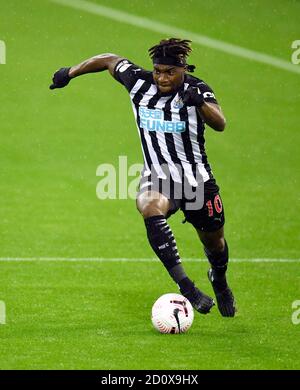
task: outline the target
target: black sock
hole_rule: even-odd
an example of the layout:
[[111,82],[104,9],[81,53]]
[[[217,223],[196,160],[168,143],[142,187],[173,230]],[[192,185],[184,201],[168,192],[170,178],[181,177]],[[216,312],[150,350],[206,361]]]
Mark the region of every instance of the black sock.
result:
[[179,286],[181,292],[184,293],[191,291],[194,287],[194,283],[188,278],[181,264],[178,264],[172,268],[168,271],[170,275],[173,279],[175,283]]
[[151,246],[156,254],[162,262],[168,271],[176,265],[181,263],[180,257],[178,253],[175,239],[171,230],[164,216],[162,215],[157,215],[145,219],[145,227],[146,225],[148,239]]
[[147,230],[147,234],[149,242],[154,251],[161,261],[175,282],[179,287],[182,292],[190,291],[194,285],[192,281],[187,277],[181,264],[180,255],[179,257],[175,239],[166,219],[163,215],[157,215],[145,219],[145,225]]
[[187,277],[178,282],[178,285],[180,289],[180,292],[184,295],[189,292],[191,292],[194,288],[195,286],[193,282]]

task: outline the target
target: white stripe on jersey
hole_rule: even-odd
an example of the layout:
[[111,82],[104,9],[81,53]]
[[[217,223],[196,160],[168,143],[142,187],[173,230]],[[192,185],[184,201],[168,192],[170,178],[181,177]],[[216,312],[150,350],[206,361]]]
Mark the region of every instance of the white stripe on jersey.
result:
[[[173,180],[180,183],[182,182],[181,175],[173,162],[168,150],[165,137],[165,134],[161,132],[156,132],[156,136],[161,150],[161,152],[166,161],[167,161],[170,172],[171,175]],[[171,97],[167,96],[159,99],[154,108],[161,109],[166,105],[167,100]]]
[[[197,120],[196,107],[192,106],[193,107],[189,107],[188,111],[189,131],[189,135],[195,160],[197,162],[197,166],[198,170],[202,177],[204,182],[206,182],[210,178],[208,173],[205,168],[204,164],[202,162],[202,156],[200,150],[199,144],[197,140],[198,130],[198,124]],[[189,84],[188,83],[184,83],[184,90],[188,89]]]
[[132,105],[133,111],[135,117],[135,121],[139,136],[142,147],[142,151],[144,160],[145,168],[144,176],[149,176],[151,173],[151,167],[149,167],[149,166],[146,159],[144,149],[142,143],[141,137],[140,130],[137,123],[137,114],[136,109],[132,101],[133,98],[136,93],[144,83],[146,81],[139,79],[133,87],[130,92],[130,96]]
[[140,79],[139,78],[133,87],[130,92],[130,98],[133,99],[133,98],[137,92],[145,82],[144,80]]

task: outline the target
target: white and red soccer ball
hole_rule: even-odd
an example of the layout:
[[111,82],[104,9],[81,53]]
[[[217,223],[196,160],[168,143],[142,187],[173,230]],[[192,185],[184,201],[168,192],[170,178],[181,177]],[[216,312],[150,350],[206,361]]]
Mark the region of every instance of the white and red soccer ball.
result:
[[163,295],[157,299],[152,308],[152,322],[154,327],[161,333],[183,333],[187,331],[191,326],[193,322],[194,317],[194,313],[193,308],[188,299],[181,295],[173,293]]

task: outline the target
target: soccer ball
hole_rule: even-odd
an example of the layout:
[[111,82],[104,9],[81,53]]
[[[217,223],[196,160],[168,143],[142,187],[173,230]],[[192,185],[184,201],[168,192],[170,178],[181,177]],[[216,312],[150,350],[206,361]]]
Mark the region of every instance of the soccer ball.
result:
[[187,331],[191,326],[193,322],[194,316],[194,312],[192,306],[187,298],[179,294],[173,293],[163,295],[157,299],[152,308],[152,322],[154,327],[161,333],[183,333]]

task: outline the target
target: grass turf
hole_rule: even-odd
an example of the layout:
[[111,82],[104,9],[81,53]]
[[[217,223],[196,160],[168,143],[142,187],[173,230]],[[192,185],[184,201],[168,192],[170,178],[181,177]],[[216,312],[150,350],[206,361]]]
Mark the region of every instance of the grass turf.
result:
[[[11,262],[2,269],[3,282],[1,288],[2,295],[7,305],[7,325],[1,327],[1,369],[8,369],[217,369],[300,369],[300,355],[298,329],[291,321],[291,302],[298,293],[299,276],[294,280],[299,266],[295,264],[232,264],[230,270],[231,283],[238,301],[239,313],[235,319],[222,318],[215,307],[208,316],[196,314],[192,328],[184,335],[160,335],[152,326],[150,319],[151,307],[155,299],[161,294],[176,290],[159,263],[111,263],[81,262],[77,263],[57,262]],[[187,269],[206,290],[213,293],[205,276],[206,264],[186,263]]]

